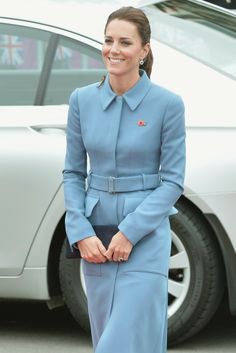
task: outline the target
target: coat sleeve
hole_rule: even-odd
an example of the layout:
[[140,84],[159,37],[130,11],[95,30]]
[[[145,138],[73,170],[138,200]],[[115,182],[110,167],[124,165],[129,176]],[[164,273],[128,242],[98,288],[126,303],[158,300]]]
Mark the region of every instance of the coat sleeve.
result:
[[87,154],[84,145],[81,133],[78,100],[78,88],[70,95],[67,127],[67,144],[65,162],[65,167],[63,171],[64,193],[66,212],[65,224],[67,236],[71,245],[78,241],[90,236],[96,235],[92,226],[85,216],[85,200],[86,186],[85,182],[87,175]]
[[160,186],[153,190],[139,205],[134,211],[130,213],[123,219],[119,225],[120,230],[132,243],[134,245],[146,235],[156,229],[160,224],[164,218],[171,214],[171,210],[173,206],[183,192],[183,188],[185,168],[185,133],[184,110],[184,105],[182,100],[179,96],[174,95],[167,106],[163,120],[162,131],[160,166],[161,182]]

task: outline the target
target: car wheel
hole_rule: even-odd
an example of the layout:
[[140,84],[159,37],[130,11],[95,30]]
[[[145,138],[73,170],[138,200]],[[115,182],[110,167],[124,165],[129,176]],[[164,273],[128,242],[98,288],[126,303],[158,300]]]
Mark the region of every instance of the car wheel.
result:
[[59,273],[60,283],[63,299],[66,305],[74,318],[85,331],[90,331],[89,319],[88,318],[87,302],[85,288],[84,278],[82,274],[82,268],[80,259],[67,259],[65,255],[66,251],[66,242],[64,241],[61,251],[60,258],[59,269]]
[[190,208],[182,202],[177,203],[178,215],[170,217],[172,236],[172,245],[169,276],[169,297],[168,320],[168,340],[169,344],[178,343],[192,336],[203,328],[212,317],[218,307],[223,295],[224,287],[224,282],[223,265],[218,246],[211,230],[201,216],[198,211]]

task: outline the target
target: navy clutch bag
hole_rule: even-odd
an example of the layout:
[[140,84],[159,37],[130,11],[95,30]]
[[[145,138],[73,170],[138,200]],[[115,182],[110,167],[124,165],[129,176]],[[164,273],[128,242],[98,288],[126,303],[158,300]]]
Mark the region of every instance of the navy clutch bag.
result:
[[[94,224],[93,228],[97,236],[102,242],[105,248],[107,249],[109,245],[112,238],[119,230],[117,225],[99,225],[95,226]],[[73,248],[73,251],[72,251],[67,238],[66,239],[66,258],[71,259],[81,258],[81,255],[79,249]]]

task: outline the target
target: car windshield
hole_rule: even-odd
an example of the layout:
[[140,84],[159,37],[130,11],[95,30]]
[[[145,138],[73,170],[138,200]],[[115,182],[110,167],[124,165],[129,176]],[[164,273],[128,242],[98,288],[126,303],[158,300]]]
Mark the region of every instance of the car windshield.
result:
[[152,29],[152,36],[159,41],[164,43],[182,52],[235,79],[236,79],[236,16],[227,14],[223,12],[218,11],[206,6],[201,6],[195,3],[187,1],[176,1],[159,1],[154,4],[145,7],[144,9],[150,20]]

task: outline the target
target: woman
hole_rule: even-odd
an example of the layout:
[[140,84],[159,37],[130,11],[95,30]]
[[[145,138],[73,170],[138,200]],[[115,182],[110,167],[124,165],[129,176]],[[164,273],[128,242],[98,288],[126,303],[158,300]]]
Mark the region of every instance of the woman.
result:
[[[86,285],[93,344],[95,353],[161,353],[166,352],[167,279],[171,240],[168,216],[174,212],[173,206],[182,193],[185,163],[185,142],[184,107],[181,98],[175,94],[151,82],[149,78],[152,65],[152,54],[150,46],[150,26],[147,18],[141,10],[131,7],[124,7],[114,12],[109,16],[105,29],[105,38],[102,53],[108,74],[102,83],[97,83],[75,90],[70,97],[67,137],[67,148],[64,175],[65,201],[67,210],[66,221],[66,229],[70,244],[79,248],[81,254]],[[93,225],[118,225],[118,231],[113,237],[108,248],[105,248],[93,229]],[[85,185],[87,174],[86,152],[90,159],[90,168],[87,191]]]

